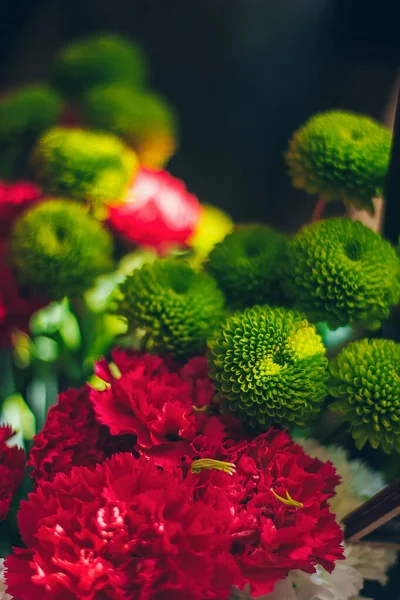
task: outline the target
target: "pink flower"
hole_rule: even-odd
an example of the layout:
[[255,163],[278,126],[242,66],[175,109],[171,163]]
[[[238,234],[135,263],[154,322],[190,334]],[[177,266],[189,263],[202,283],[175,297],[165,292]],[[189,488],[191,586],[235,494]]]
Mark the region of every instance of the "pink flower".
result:
[[167,246],[184,244],[194,231],[200,216],[200,206],[196,197],[188,192],[184,183],[175,178],[165,171],[157,171],[141,167],[136,177],[128,195],[124,203],[110,208],[110,224],[112,228],[128,241],[138,245],[149,246],[153,247],[160,251],[166,250]]

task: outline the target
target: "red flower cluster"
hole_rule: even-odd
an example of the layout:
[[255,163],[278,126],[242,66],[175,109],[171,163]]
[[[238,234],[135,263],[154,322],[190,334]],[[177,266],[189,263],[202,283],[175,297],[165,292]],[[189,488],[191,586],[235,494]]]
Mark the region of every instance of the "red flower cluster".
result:
[[160,467],[144,457],[137,459],[131,454],[119,454],[101,463],[93,470],[74,466],[69,476],[59,475],[51,482],[43,483],[22,507],[19,522],[26,548],[7,560],[9,592],[20,600],[70,600],[74,599],[151,600],[227,600],[232,584],[242,587],[249,582],[254,596],[270,592],[278,579],[286,576],[290,569],[302,569],[312,573],[315,564],[322,564],[331,571],[335,559],[341,558],[341,532],[327,506],[337,480],[332,466],[310,458],[284,434],[272,430],[237,451],[236,474],[218,470],[218,462],[200,466],[201,460],[192,461],[190,470],[174,467]]
[[29,293],[18,286],[14,274],[8,265],[7,255],[8,237],[15,220],[33,203],[40,199],[40,190],[32,184],[24,182],[12,185],[0,184],[0,344],[9,345],[12,332],[16,329],[27,330],[29,325],[29,321],[33,313],[44,306],[47,302],[43,299],[30,297]]
[[193,479],[184,479],[179,469],[160,470],[143,458],[137,460],[129,454],[120,454],[97,466],[94,472],[84,468],[74,468],[69,477],[59,476],[51,483],[45,483],[22,506],[19,523],[27,548],[7,560],[9,593],[22,600],[68,600],[84,598],[88,600],[103,599],[202,600],[206,598],[225,598],[228,594],[232,573],[240,574],[229,551],[231,522],[229,500],[221,493],[195,501],[193,497],[194,483]]
[[22,481],[25,469],[25,455],[23,450],[15,446],[8,446],[6,442],[15,434],[10,426],[0,426],[0,520],[5,519],[7,515],[12,499],[19,487]]
[[154,247],[161,251],[171,245],[184,244],[193,232],[200,217],[200,206],[196,197],[188,192],[184,183],[175,178],[165,171],[156,171],[142,167],[136,177],[132,187],[124,203],[110,209],[110,223],[113,229],[129,241],[139,245]]
[[10,593],[20,600],[180,600],[227,600],[232,585],[242,588],[249,583],[253,597],[271,592],[276,582],[297,568],[312,574],[317,564],[331,571],[336,560],[342,558],[341,531],[329,509],[328,502],[339,480],[331,464],[311,458],[283,432],[272,429],[252,440],[244,436],[236,419],[217,413],[205,358],[195,358],[182,366],[154,356],[115,350],[112,364],[102,361],[97,366],[97,375],[104,381],[104,391],[86,388],[79,391],[70,390],[61,396],[57,405],[51,410],[44,431],[36,437],[30,463],[35,466],[36,491],[24,505],[20,514],[20,527],[26,547],[7,560]]
[[214,389],[208,375],[208,363],[204,357],[193,358],[183,367],[155,356],[137,354],[120,350],[113,350],[113,368],[105,360],[96,364],[96,375],[105,382],[105,389],[101,391],[85,386],[80,390],[70,389],[60,395],[57,404],[50,409],[43,430],[35,437],[28,464],[33,467],[32,476],[38,483],[45,480],[53,480],[58,472],[69,474],[73,466],[85,466],[91,468],[116,452],[127,451],[156,457],[159,465],[178,464],[186,457],[214,455],[218,451],[223,455],[222,443],[229,437],[234,439],[243,438],[239,422],[232,416],[209,417],[203,409],[209,407],[214,395]]

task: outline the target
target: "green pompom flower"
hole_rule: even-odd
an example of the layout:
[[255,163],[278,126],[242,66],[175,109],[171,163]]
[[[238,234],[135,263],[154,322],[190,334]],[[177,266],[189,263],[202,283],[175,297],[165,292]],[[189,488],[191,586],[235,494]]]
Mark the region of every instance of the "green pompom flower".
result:
[[391,134],[381,125],[368,117],[340,111],[331,111],[314,116],[294,134],[290,142],[286,158],[293,184],[296,188],[305,189],[308,193],[321,195],[325,200],[342,200],[346,203],[352,203],[359,208],[364,208],[373,213],[372,198],[383,195],[390,154]]
[[115,86],[111,87],[97,87],[91,90],[83,98],[83,112],[86,122],[91,126],[109,131],[123,138],[128,144],[134,148],[144,166],[156,168],[162,168],[175,151],[177,143],[177,120],[173,111],[161,97],[152,93],[138,91],[127,87]]
[[0,144],[2,148],[2,156],[0,160],[0,177],[9,177],[19,175],[19,170],[25,166],[26,157],[36,139],[42,132],[55,124],[60,116],[62,108],[62,101],[58,94],[47,86],[34,85],[22,88],[6,95],[0,101]]
[[283,284],[286,294],[293,299],[295,308],[305,312],[308,318],[314,322],[325,321],[332,328],[348,325],[361,326],[372,330],[378,328],[382,320],[388,317],[391,306],[398,302],[400,294],[400,261],[391,245],[377,234],[359,222],[338,218],[333,218],[307,225],[288,243],[286,272]]
[[134,271],[121,285],[117,313],[127,319],[129,331],[144,330],[149,339],[150,347],[157,352],[166,352],[180,358],[204,352],[208,340],[224,315],[224,301],[222,292],[218,288],[216,283],[208,274],[196,272],[186,261],[168,258],[158,260],[151,264],[146,264],[140,269]]
[[39,139],[33,153],[33,163],[37,176],[42,183],[45,190],[50,194],[70,197],[80,201],[86,201],[93,206],[118,202],[123,198],[128,185],[132,179],[138,166],[136,155],[117,138],[109,134],[103,134],[77,129],[69,129],[57,127],[49,130]]
[[331,375],[330,392],[337,400],[331,404],[330,408],[341,412],[343,421],[349,423],[357,448],[361,449],[367,441],[375,449],[379,447],[388,453],[394,449],[400,452],[400,345],[386,339],[365,339],[351,343],[345,347],[331,363],[330,367]]
[[328,362],[324,354],[324,346],[313,325],[309,324],[299,313],[281,308],[274,308],[267,306],[255,306],[230,317],[216,335],[216,339],[212,343],[209,358],[211,376],[222,398],[226,399],[228,406],[243,420],[249,422],[251,426],[266,429],[274,422],[284,426],[295,425],[305,427],[320,409],[327,392],[326,383],[328,376]]
[[286,237],[267,226],[257,225],[241,226],[224,238],[212,251],[209,256],[206,268],[215,278],[226,296],[229,306],[240,309],[257,304],[276,303],[279,298],[278,282],[283,268],[284,253],[286,244]]
[[60,299],[66,296],[77,296],[92,285],[96,277],[112,268],[112,255],[113,247],[111,235],[79,205],[62,199],[51,199],[36,206],[24,213],[16,223],[11,235],[9,253],[10,261],[17,273],[17,277],[21,284],[31,286],[40,293],[53,299]]
[[142,50],[137,44],[117,35],[103,35],[90,37],[76,41],[65,47],[56,58],[53,75],[53,83],[66,94],[72,97],[78,97],[89,88],[98,85],[115,85],[122,84],[135,87],[144,85],[147,78],[147,60]]

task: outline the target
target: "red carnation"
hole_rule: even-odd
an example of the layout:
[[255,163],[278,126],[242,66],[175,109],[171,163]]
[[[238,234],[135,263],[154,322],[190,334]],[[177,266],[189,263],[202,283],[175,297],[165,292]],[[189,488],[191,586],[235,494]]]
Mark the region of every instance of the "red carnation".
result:
[[79,390],[71,389],[59,395],[58,402],[49,411],[44,428],[35,437],[28,464],[34,467],[32,475],[37,481],[52,480],[59,472],[69,474],[73,466],[84,466],[92,468],[98,463],[118,450],[129,450],[134,451],[135,439],[130,436],[116,437],[110,435],[108,428],[97,422],[89,396],[90,387],[86,386]]
[[201,412],[196,410],[208,405],[215,393],[208,376],[207,362],[205,358],[194,358],[182,368],[172,364],[168,365],[162,358],[148,354],[142,355],[116,350],[112,355],[114,363],[119,371],[118,375],[111,371],[106,360],[97,364],[96,374],[109,385],[102,391],[92,390],[91,398],[100,421],[109,427],[112,435],[133,434],[137,436],[138,446],[145,451],[158,447],[161,454],[168,451],[179,452],[180,447],[176,442],[191,442],[200,430],[203,421]]
[[9,591],[21,600],[85,599],[182,600],[227,599],[232,584],[242,588],[249,583],[253,596],[269,593],[277,581],[296,568],[312,573],[319,564],[331,571],[337,558],[342,558],[341,531],[329,509],[327,502],[334,492],[338,479],[331,464],[312,459],[284,433],[272,429],[251,442],[231,445],[224,458],[235,458],[236,464],[209,458],[196,458],[189,469],[177,467],[160,467],[150,459],[137,459],[131,454],[119,454],[97,466],[93,471],[83,467],[74,467],[69,476],[59,475],[51,482],[43,483],[22,507],[19,521],[26,548],[7,560]]
[[20,182],[13,184],[6,184],[0,181],[0,237],[9,236],[12,225],[20,214],[33,203],[38,201],[41,196],[41,190],[35,185],[28,182]]
[[[214,456],[215,468],[211,468],[214,460],[209,460],[209,452],[200,450],[198,460],[192,463],[192,470],[198,471],[196,487],[196,497],[203,499],[216,489],[224,489],[237,515],[233,533],[232,553],[244,577],[250,584],[254,596],[271,592],[276,581],[287,576],[289,571],[299,569],[310,573],[314,572],[316,565],[321,565],[329,571],[333,571],[335,560],[343,558],[341,530],[329,508],[327,500],[334,495],[334,488],[340,482],[331,463],[323,463],[306,455],[302,448],[293,442],[287,433],[272,429],[244,445],[235,444],[229,449],[218,447]],[[235,472],[229,474],[220,469],[223,465],[236,464]]]
[[6,563],[9,592],[20,600],[108,600],[185,600],[224,599],[228,597],[231,584],[243,585],[243,579],[231,553],[233,514],[226,494],[222,491],[209,494],[202,499],[194,499],[194,478],[184,479],[180,470],[175,468],[162,470],[143,458],[137,460],[129,454],[120,454],[106,461],[91,471],[83,467],[75,467],[69,476],[60,475],[51,483],[45,483],[23,504],[19,517],[20,529],[27,548],[8,558]]
[[188,192],[184,183],[175,178],[165,171],[156,171],[142,167],[139,172],[124,203],[110,208],[110,223],[113,229],[119,233],[127,240],[135,244],[154,247],[161,251],[172,245],[184,244],[193,232],[200,217],[200,206],[196,197]]
[[25,467],[25,455],[23,450],[15,446],[8,446],[6,442],[15,434],[10,426],[0,426],[0,520],[5,519],[7,515],[12,499],[21,484],[24,475]]

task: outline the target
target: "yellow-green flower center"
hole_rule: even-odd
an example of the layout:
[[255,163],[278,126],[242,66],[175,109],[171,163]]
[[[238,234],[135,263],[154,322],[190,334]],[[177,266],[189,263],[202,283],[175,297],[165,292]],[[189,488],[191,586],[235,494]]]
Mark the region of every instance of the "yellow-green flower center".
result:
[[214,469],[222,471],[232,476],[236,471],[236,467],[234,463],[232,463],[211,459],[205,459],[207,458],[193,461],[191,467],[191,471],[194,473],[199,473],[205,469]]

